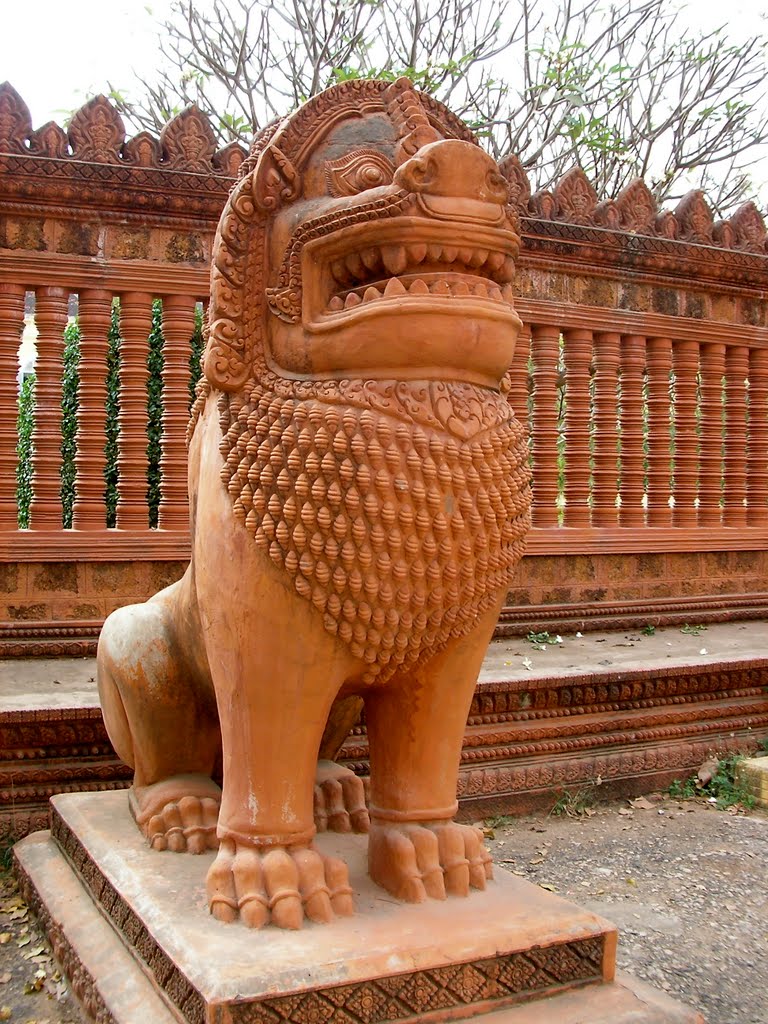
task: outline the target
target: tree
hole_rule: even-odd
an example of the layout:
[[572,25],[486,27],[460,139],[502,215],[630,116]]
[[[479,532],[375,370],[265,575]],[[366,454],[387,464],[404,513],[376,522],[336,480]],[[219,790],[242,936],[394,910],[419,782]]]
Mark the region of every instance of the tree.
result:
[[767,36],[757,36],[737,46],[724,30],[688,35],[669,0],[621,0],[604,7],[604,0],[502,0],[494,4],[465,0],[191,0],[174,0],[170,17],[161,25],[165,69],[151,82],[141,81],[142,98],[134,101],[115,89],[112,93],[122,112],[138,126],[156,130],[192,101],[209,113],[222,141],[248,142],[253,132],[336,81],[354,77],[411,77],[419,87],[436,95],[470,123],[497,157],[515,152],[539,188],[548,188],[575,164],[582,166],[602,197],[612,198],[635,177],[643,176],[660,203],[673,201],[692,188],[703,188],[720,214],[754,194],[749,172],[768,140],[768,111],[764,99]]

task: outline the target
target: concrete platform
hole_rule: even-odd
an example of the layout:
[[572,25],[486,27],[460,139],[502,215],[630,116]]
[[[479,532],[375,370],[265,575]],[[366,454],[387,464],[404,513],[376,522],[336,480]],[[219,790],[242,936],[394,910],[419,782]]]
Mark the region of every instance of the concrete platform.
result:
[[123,1024],[186,1022],[190,1024],[392,1024],[396,1021],[482,1019],[499,1024],[602,1024],[697,1024],[702,1018],[648,988],[614,978],[616,931],[608,922],[502,870],[484,893],[415,906],[400,904],[370,882],[365,871],[365,837],[322,835],[319,845],[348,862],[358,912],[326,926],[310,924],[298,932],[256,931],[215,921],[208,915],[203,882],[212,854],[198,857],[153,852],[144,845],[128,813],[125,793],[64,795],[55,799],[52,833],[38,833],[18,843],[15,853],[23,891],[44,922],[52,942],[91,1018]]

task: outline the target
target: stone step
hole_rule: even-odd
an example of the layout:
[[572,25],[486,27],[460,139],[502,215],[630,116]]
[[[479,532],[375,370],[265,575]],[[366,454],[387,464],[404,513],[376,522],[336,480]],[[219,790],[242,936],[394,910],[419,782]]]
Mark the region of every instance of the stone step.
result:
[[[563,636],[561,644],[533,644],[521,638],[491,643],[481,673],[468,722],[459,781],[460,812],[467,818],[551,808],[564,790],[599,784],[606,797],[649,792],[691,772],[714,753],[753,748],[768,734],[768,687],[767,622],[712,623],[704,631],[659,628],[650,636],[635,631]],[[13,659],[0,661],[0,829],[16,838],[48,824],[47,800],[53,793],[125,787],[131,771],[119,762],[106,736],[98,703],[94,658],[64,659]],[[368,746],[364,726],[357,727],[342,748],[341,760],[362,776],[368,773]]]
[[132,822],[124,793],[65,795],[54,799],[53,832],[30,836],[15,847],[15,859],[23,893],[41,919],[89,1017],[124,1024],[195,1022],[302,1024],[311,1021],[381,1024],[428,1019],[480,1020],[508,1024],[578,1024],[699,1024],[701,1018],[656,992],[628,980],[614,981],[616,930],[607,921],[498,868],[485,893],[416,905],[398,903],[369,881],[365,868],[365,837],[324,835],[317,840],[322,851],[343,857],[349,866],[357,913],[322,926],[310,924],[298,932],[256,931],[215,921],[207,913],[204,882],[212,854],[195,857],[148,850]]

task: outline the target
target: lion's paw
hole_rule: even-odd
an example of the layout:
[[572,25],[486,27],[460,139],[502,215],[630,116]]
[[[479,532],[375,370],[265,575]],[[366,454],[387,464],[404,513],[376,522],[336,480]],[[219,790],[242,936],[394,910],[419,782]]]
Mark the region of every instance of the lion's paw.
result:
[[492,877],[491,856],[484,845],[481,831],[477,828],[452,822],[422,823],[398,823],[373,820],[369,840],[369,872],[372,879],[399,899],[412,903],[421,902],[427,898],[444,899],[446,895],[467,896],[470,888],[485,889],[486,881]]
[[205,776],[189,775],[172,777],[150,786],[131,789],[129,796],[130,804],[137,823],[152,848],[159,851],[201,853],[219,846],[216,831],[221,795],[219,787]]
[[369,817],[366,805],[364,782],[350,770],[331,761],[319,761],[317,765],[314,793],[314,815],[315,825],[318,831],[350,832],[367,833],[369,828]]
[[219,921],[232,922],[239,916],[246,926],[258,929],[271,922],[275,926],[290,929],[301,928],[305,917],[320,923],[329,923],[336,915],[349,917],[355,910],[346,865],[340,860],[320,854],[314,847],[271,847],[260,849],[224,838],[221,842],[218,854],[208,872],[207,887],[210,911]]

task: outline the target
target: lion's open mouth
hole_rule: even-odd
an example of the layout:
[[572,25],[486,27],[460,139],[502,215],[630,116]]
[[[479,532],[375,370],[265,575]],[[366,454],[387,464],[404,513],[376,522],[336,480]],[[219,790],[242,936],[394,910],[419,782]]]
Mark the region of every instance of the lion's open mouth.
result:
[[398,245],[374,245],[354,251],[329,263],[331,290],[326,303],[326,313],[333,314],[383,299],[400,299],[405,296],[422,297],[431,295],[441,298],[473,298],[511,305],[513,301],[511,284],[514,274],[514,257],[496,249],[473,246],[458,246],[435,243],[418,242]]

